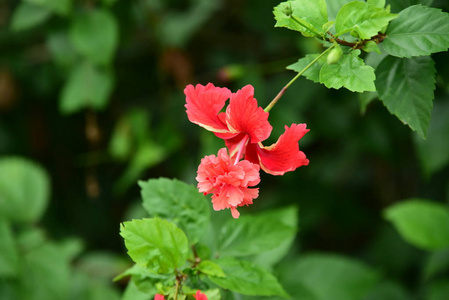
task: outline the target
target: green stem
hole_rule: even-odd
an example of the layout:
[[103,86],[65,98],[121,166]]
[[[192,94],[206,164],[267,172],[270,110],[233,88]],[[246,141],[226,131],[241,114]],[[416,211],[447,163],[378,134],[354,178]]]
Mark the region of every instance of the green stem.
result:
[[269,104],[264,110],[265,112],[269,112],[272,108],[278,101],[283,95],[288,88],[306,71],[329,51],[335,47],[335,44],[334,44],[324,51],[317,57],[312,61],[302,70],[289,82],[285,85],[272,101]]
[[317,36],[321,36],[322,35],[318,33],[313,29],[315,28],[311,28],[300,19],[299,19],[296,17],[292,15],[290,17],[297,23],[311,32],[315,35]]

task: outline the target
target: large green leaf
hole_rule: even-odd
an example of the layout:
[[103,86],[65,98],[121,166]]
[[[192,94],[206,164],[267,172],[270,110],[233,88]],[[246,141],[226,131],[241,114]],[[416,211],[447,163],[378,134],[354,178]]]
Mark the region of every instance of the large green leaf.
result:
[[418,138],[414,139],[417,145],[418,154],[421,164],[423,170],[426,175],[429,176],[440,170],[449,164],[449,139],[447,138],[449,135],[449,102],[446,101],[442,102],[436,102],[433,111],[427,133],[427,139],[425,140]]
[[174,224],[167,221],[156,218],[150,219],[135,220],[128,222],[124,222],[121,226],[121,235],[125,240],[125,244],[129,255],[137,265],[148,268],[151,272],[158,273],[170,273],[183,266],[186,260],[188,251],[188,241],[183,231]]
[[165,178],[151,179],[145,182],[139,181],[144,208],[147,210],[150,216],[163,218],[176,223],[186,234],[191,244],[195,244],[204,233],[209,221],[210,210],[208,202],[204,196],[193,186],[177,180],[173,180]]
[[45,7],[40,6],[32,4],[21,2],[14,11],[11,20],[11,30],[18,31],[28,29],[43,23],[51,16],[51,11]]
[[72,6],[72,0],[24,0],[24,2],[27,2],[31,4],[36,5],[47,8],[48,9],[57,14],[64,16],[68,14],[71,10]]
[[19,264],[18,255],[15,243],[13,237],[12,230],[9,223],[4,219],[0,217],[0,277],[7,277],[16,275],[19,269]]
[[431,6],[433,2],[433,0],[387,0],[387,4],[391,6],[391,11],[396,13],[401,11],[413,5],[418,4],[422,4],[427,6]]
[[215,261],[222,269],[226,275],[226,277],[209,277],[212,282],[225,289],[227,289],[246,295],[273,296],[277,295],[280,296],[287,296],[287,294],[274,276],[266,270],[258,266],[247,261],[238,260],[234,258],[228,257],[215,260]]
[[433,61],[430,57],[408,58],[397,58],[389,56],[382,61],[376,70],[376,86],[381,100],[390,112],[398,117],[401,121],[419,134],[422,138],[426,138],[426,133],[430,118],[431,111],[433,106],[433,101],[435,85],[435,69]]
[[400,12],[398,18],[391,22],[386,33],[387,35],[382,44],[385,51],[391,55],[401,57],[425,56],[437,52],[446,51],[449,47],[449,14],[435,8],[431,8],[419,5],[414,5]]
[[378,273],[361,263],[357,261],[341,256],[326,254],[310,254],[304,255],[294,261],[289,260],[280,269],[280,279],[284,284],[287,291],[291,292],[294,299],[321,300],[358,300],[363,299],[375,285],[379,277]]
[[267,268],[271,268],[277,263],[286,255],[290,248],[296,236],[296,229],[298,225],[299,220],[298,219],[299,214],[297,206],[289,206],[289,207],[273,210],[264,213],[264,216],[272,219],[281,221],[284,225],[289,226],[293,231],[291,235],[282,241],[274,248],[263,252],[255,256],[250,260],[259,265]]
[[384,217],[393,224],[400,234],[404,239],[415,246],[427,250],[434,250],[441,249],[445,247],[449,247],[449,208],[445,205],[431,201],[420,199],[411,199],[396,204],[384,210]]
[[286,240],[290,239],[296,234],[296,227],[287,225],[280,220],[274,218],[269,214],[260,214],[256,216],[244,216],[237,219],[229,219],[227,223],[222,227],[218,239],[218,251],[220,255],[239,256],[244,256],[262,253],[274,249]]
[[365,2],[354,1],[343,6],[337,14],[335,23],[336,35],[338,36],[348,32],[355,32],[362,39],[369,39],[374,36],[386,26],[387,26],[390,21],[397,17],[397,15],[390,13],[386,10]]
[[374,83],[376,76],[372,67],[366,65],[362,59],[358,57],[362,51],[359,50],[355,50],[342,56],[339,61],[333,64],[323,64],[323,65],[320,71],[320,82],[326,85],[326,87],[338,89],[344,87],[353,92],[375,91],[376,89]]
[[276,21],[275,27],[285,27],[296,31],[300,31],[303,35],[311,37],[314,36],[324,36],[325,34],[323,27],[328,21],[326,2],[325,0],[294,0],[284,2],[275,7],[273,11]]
[[112,60],[118,44],[119,35],[117,22],[114,16],[106,10],[90,10],[82,14],[76,16],[70,28],[70,38],[75,48],[93,63],[103,65],[109,64]]
[[49,200],[50,186],[48,175],[42,168],[31,161],[25,159],[14,157],[4,158],[0,160],[0,217],[4,217],[12,221],[23,222],[34,222],[40,219],[46,208]]
[[114,77],[110,71],[96,67],[88,62],[84,62],[73,69],[61,93],[60,106],[60,110],[62,113],[69,114],[76,112],[84,108],[91,108],[99,110],[104,108],[107,104],[114,85]]
[[[303,74],[306,78],[313,81],[317,83],[320,83],[319,76],[321,68],[326,62],[326,56],[324,56],[321,58],[308,68]],[[300,72],[315,59],[321,54],[307,54],[306,56],[300,59],[295,63],[288,66],[287,65],[287,69],[292,70],[293,70],[299,73]]]

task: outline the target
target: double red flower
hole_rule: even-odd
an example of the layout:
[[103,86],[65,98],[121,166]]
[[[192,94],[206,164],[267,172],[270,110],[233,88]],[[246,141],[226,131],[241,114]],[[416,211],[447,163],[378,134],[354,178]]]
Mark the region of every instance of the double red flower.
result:
[[[216,87],[210,83],[205,86],[199,84],[195,86],[189,84],[184,91],[186,98],[186,111],[190,121],[210,131],[214,132],[216,136],[224,140],[229,152],[229,162],[223,153],[216,158],[222,157],[221,164],[216,161],[216,165],[232,164],[237,166],[242,158],[252,164],[256,164],[267,173],[274,175],[282,175],[287,172],[292,171],[301,166],[308,165],[309,161],[304,153],[299,150],[298,141],[309,131],[304,124],[293,124],[289,127],[285,125],[285,131],[279,138],[277,142],[269,146],[265,146],[261,143],[271,135],[272,127],[268,121],[269,113],[258,106],[257,101],[254,97],[254,89],[250,84],[233,93],[227,88]],[[204,158],[198,172],[199,189],[204,193],[216,193],[220,186],[210,183],[214,188],[205,189],[200,187],[207,185],[206,178],[211,179],[204,172],[208,170],[213,173],[221,172],[228,177],[230,173],[224,169],[210,168],[215,165]],[[240,198],[240,202],[236,200],[236,193],[229,199],[227,207],[216,207],[214,202],[214,209],[231,208],[234,217],[238,217],[234,207],[251,204],[244,197],[244,192]],[[241,180],[234,185],[235,190],[244,190],[249,185],[242,184],[250,181]],[[229,98],[229,103],[225,111],[221,111]],[[227,184],[220,182],[222,190]]]

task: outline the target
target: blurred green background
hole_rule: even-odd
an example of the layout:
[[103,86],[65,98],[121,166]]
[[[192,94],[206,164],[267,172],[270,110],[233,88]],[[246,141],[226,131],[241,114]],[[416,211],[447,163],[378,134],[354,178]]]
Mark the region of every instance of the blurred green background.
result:
[[[143,215],[137,180],[161,177],[176,178],[195,185],[196,169],[202,157],[216,152],[224,143],[212,134],[189,122],[185,113],[183,88],[188,84],[211,82],[235,90],[252,83],[260,106],[265,107],[296,73],[284,69],[306,54],[322,52],[321,45],[316,41],[285,29],[275,28],[271,9],[281,1],[267,0],[133,0],[0,0],[0,152],[2,161],[19,156],[40,165],[48,174],[50,183],[49,204],[39,221],[11,225],[12,232],[25,232],[25,227],[45,231],[42,241],[67,241],[75,259],[69,264],[88,278],[99,278],[101,288],[85,288],[79,280],[84,299],[117,298],[123,282],[112,285],[111,278],[126,268],[129,262],[119,232],[119,222]],[[429,254],[404,242],[382,215],[382,209],[406,198],[424,198],[447,203],[449,198],[449,56],[446,52],[433,55],[438,73],[433,112],[427,140],[422,140],[375,99],[363,110],[364,96],[344,90],[331,90],[302,78],[293,84],[269,114],[273,132],[268,142],[275,142],[287,124],[306,123],[310,131],[299,143],[311,164],[281,177],[261,174],[260,195],[250,207],[242,209],[242,215],[295,204],[300,208],[299,236],[285,261],[296,261],[300,255],[315,252],[336,253],[364,263],[382,274],[386,285],[379,290],[394,290],[386,297],[375,295],[365,299],[449,299],[435,297],[423,274]],[[390,1],[394,13],[410,5],[431,1]],[[432,6],[449,11],[448,1],[433,1]],[[0,283],[4,291],[11,281],[6,277]],[[448,268],[437,276],[447,281]],[[283,284],[295,285],[293,278],[289,276]],[[439,286],[448,291],[448,285],[438,282]],[[5,297],[13,297],[14,292],[4,292]],[[35,295],[25,299],[44,299]],[[72,299],[79,299],[76,293],[72,292]],[[46,299],[58,299],[56,294]]]

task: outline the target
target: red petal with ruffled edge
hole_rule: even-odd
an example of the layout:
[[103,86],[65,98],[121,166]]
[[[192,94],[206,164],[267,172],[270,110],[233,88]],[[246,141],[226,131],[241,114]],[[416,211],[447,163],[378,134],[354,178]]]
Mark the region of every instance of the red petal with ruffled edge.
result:
[[229,132],[227,125],[223,122],[219,116],[220,110],[224,107],[225,103],[232,93],[229,89],[216,87],[211,82],[205,86],[198,84],[194,87],[193,85],[188,85],[184,90],[186,97],[186,105],[185,105],[187,114],[190,121],[210,131],[215,132],[225,133]]
[[226,122],[230,131],[236,133],[245,133],[249,135],[250,139],[250,143],[258,143],[268,138],[272,130],[272,126],[269,124],[268,119],[269,113],[264,111],[261,107],[258,106],[257,101],[254,97],[254,89],[251,85],[247,85],[230,96],[230,103],[226,110]]
[[258,163],[265,172],[274,175],[282,175],[287,172],[292,171],[301,166],[308,165],[309,161],[304,153],[299,150],[298,141],[310,130],[306,128],[306,124],[292,124],[291,127],[285,126],[285,132],[281,135],[276,143],[270,146],[266,147],[251,144],[247,146],[245,158],[251,162]]

